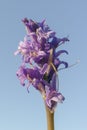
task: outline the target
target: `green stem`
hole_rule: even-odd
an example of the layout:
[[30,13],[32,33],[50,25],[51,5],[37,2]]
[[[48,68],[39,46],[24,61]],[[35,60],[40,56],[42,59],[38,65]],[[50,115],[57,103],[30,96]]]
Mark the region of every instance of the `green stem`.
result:
[[46,110],[47,122],[47,130],[54,130],[54,112],[52,113],[46,105]]

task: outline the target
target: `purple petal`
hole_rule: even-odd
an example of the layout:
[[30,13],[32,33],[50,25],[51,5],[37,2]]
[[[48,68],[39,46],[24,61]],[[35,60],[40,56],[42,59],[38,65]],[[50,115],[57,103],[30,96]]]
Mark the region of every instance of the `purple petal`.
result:
[[28,69],[27,67],[27,73],[31,79],[37,78],[35,79],[40,79],[42,76],[39,71],[38,69]]
[[38,29],[38,24],[32,20],[31,19],[29,20],[26,18],[22,20],[25,25],[27,28],[30,34],[30,32],[36,32],[37,27]]
[[55,53],[55,57],[57,57],[61,55],[63,53],[69,54],[68,53],[66,50],[61,50]]
[[60,42],[64,43],[70,40],[66,37],[62,38],[58,38],[58,43],[62,43]]
[[57,92],[53,90],[51,90],[47,87],[46,99],[46,103],[49,108],[50,108],[53,112],[55,108],[57,104],[58,103],[62,103],[64,100],[65,99],[62,94]]
[[59,66],[63,64],[65,69],[66,68],[68,67],[68,63],[64,61],[60,61],[58,58],[54,60],[54,64],[56,67],[57,68],[61,67]]
[[63,61],[60,61],[59,67],[62,63],[65,67],[63,68],[67,68],[68,67],[68,63]]

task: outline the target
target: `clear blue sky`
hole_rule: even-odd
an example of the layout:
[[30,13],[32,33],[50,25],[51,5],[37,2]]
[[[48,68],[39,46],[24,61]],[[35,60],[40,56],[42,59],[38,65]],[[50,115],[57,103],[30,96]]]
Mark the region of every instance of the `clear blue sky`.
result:
[[55,130],[87,130],[87,73],[87,18],[87,1],[85,0],[41,0],[0,0],[0,130],[46,130],[46,121],[44,104],[40,94],[34,89],[30,87],[30,94],[28,94],[26,89],[21,86],[15,74],[17,70],[21,63],[20,56],[13,56],[14,52],[17,48],[19,41],[22,40],[25,35],[25,30],[24,26],[20,20],[26,17],[33,19],[37,21],[41,21],[45,18],[47,23],[50,27],[52,29],[57,32],[57,37],[64,37],[69,35],[70,42],[61,47],[69,51],[69,55],[63,58],[69,62],[69,64],[73,64],[76,60],[80,59],[80,63],[72,68],[65,70],[59,72],[60,87],[60,91],[62,92],[66,99],[63,104],[58,104],[55,114]]

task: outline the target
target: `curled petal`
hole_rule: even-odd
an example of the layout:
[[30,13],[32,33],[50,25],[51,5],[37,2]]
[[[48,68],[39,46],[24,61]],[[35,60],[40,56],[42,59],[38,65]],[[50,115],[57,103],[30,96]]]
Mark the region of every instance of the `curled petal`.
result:
[[68,53],[66,50],[61,50],[55,53],[55,57],[57,57],[61,55],[63,53],[69,54]]
[[59,45],[64,43],[70,40],[66,37],[62,38],[58,38],[58,40],[60,44]]
[[60,103],[62,103],[65,99],[65,97],[60,93],[58,93],[58,98],[57,102]]
[[62,63],[65,67],[63,68],[58,69],[60,70],[66,68],[68,68],[68,63],[63,61],[60,61],[59,67]]
[[58,38],[54,36],[51,42],[50,42],[52,47],[56,47],[55,48],[64,43],[70,40],[67,38]]

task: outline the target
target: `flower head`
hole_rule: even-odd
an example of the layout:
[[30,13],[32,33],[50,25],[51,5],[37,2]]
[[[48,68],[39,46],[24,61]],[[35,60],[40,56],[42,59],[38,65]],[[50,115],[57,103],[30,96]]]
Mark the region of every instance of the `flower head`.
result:
[[24,86],[26,80],[28,83],[27,88],[32,84],[42,95],[44,99],[46,104],[51,111],[54,111],[54,109],[58,102],[63,102],[64,98],[62,94],[59,91],[57,82],[58,74],[58,70],[61,69],[61,64],[63,64],[65,69],[66,68],[68,67],[68,63],[60,60],[60,55],[66,53],[64,54],[68,54],[69,53],[65,50],[59,50],[59,46],[63,44],[68,41],[69,41],[68,38],[64,37],[65,38],[58,38],[56,37],[56,33],[50,29],[48,25],[47,26],[45,20],[41,21],[43,22],[36,22],[30,19],[29,21],[27,18],[26,18],[21,21],[23,22],[25,26],[27,31],[27,35],[24,37],[24,41],[21,41],[19,44],[18,49],[15,53],[15,55],[20,54],[22,55],[22,59],[23,63],[22,64],[17,72],[17,76],[19,79],[21,84]]

